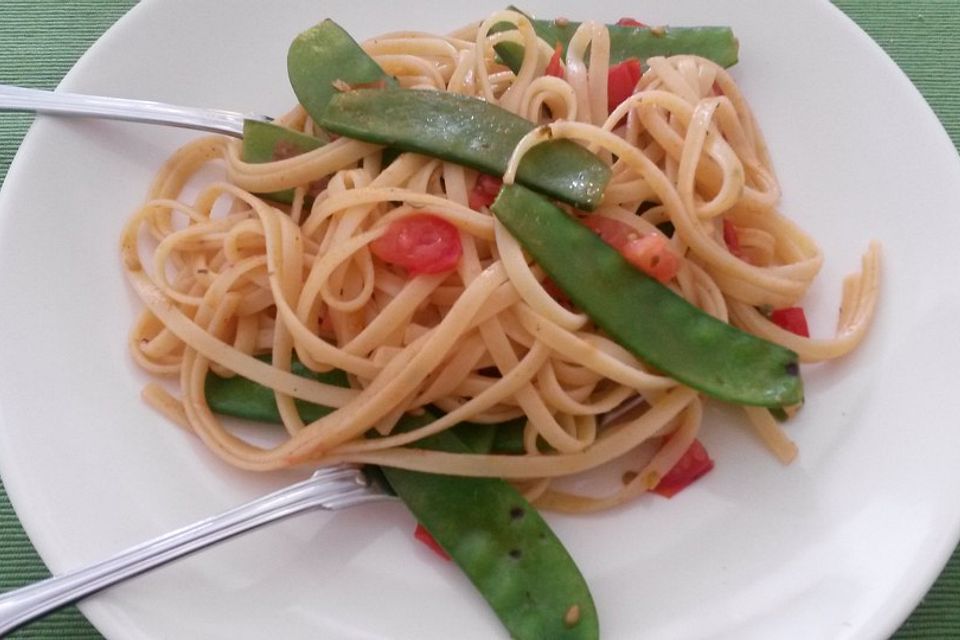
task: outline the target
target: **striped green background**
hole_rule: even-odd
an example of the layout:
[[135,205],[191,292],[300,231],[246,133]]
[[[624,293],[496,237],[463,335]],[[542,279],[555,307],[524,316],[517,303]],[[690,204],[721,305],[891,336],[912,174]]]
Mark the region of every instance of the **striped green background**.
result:
[[[886,50],[917,85],[943,123],[955,145],[960,143],[960,0],[834,0],[837,5],[854,19]],[[126,0],[0,0],[0,83],[53,89],[81,54],[135,2]],[[960,554],[958,550],[925,600],[896,634],[897,640],[960,638]],[[0,592],[37,580],[49,574],[23,532],[0,484]],[[69,608],[24,628],[10,638],[92,639],[100,637],[75,608]],[[0,120],[0,183],[3,179],[17,147],[32,119],[27,116],[5,114]]]

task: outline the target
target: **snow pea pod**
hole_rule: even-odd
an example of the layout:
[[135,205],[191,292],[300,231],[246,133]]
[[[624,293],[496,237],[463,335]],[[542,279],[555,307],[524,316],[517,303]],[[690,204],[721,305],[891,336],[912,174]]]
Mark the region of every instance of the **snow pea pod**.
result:
[[638,357],[682,383],[721,400],[739,404],[778,407],[800,403],[803,396],[797,356],[794,352],[744,332],[712,317],[631,265],[592,231],[541,196],[519,185],[510,185],[502,189],[491,210],[559,287],[607,334]]
[[[510,485],[501,479],[459,477],[409,471],[382,467],[365,469],[377,477],[383,476],[391,488],[477,587],[514,638],[536,640],[543,638],[587,640],[599,637],[597,613],[588,586],[565,548],[536,510]],[[280,422],[272,391],[240,376],[225,378],[209,373],[205,389],[208,405],[216,412],[253,420]],[[417,447],[457,453],[485,453],[495,446],[494,427],[464,422],[449,430],[422,440]],[[339,370],[317,375],[294,361],[292,372],[346,387],[346,375]],[[396,430],[406,432],[437,419],[435,413],[427,412],[419,416],[403,415]],[[297,401],[302,418],[312,420],[332,411],[328,407]],[[520,420],[504,423],[511,442],[522,425]]]
[[[597,612],[586,582],[563,545],[536,510],[509,484],[501,479],[438,475],[384,467],[382,471],[390,484],[418,520],[472,581],[494,610],[513,638],[524,640],[557,639],[590,639],[599,637]],[[419,442],[418,447],[458,453],[470,453],[470,449],[451,432],[443,432]],[[405,417],[407,428],[433,420],[431,416]]]
[[[280,423],[281,419],[276,403],[274,393],[271,389],[238,375],[226,378],[210,372],[205,379],[205,396],[210,409],[217,413],[254,421]],[[346,372],[336,369],[323,373],[314,372],[295,359],[291,367],[291,372],[297,375],[340,387],[349,387]],[[302,420],[312,422],[333,411],[331,408],[298,399],[294,400]],[[257,357],[264,362],[270,362],[271,358],[269,354]]]
[[[330,141],[321,131],[318,137],[311,136],[271,123],[247,119],[244,124],[241,158],[246,163],[266,163],[284,159],[305,153],[320,147]],[[292,189],[284,190],[260,195],[278,202],[292,203],[294,193]]]
[[288,50],[287,63],[289,80],[298,100],[312,118],[317,121],[331,98],[338,91],[337,84],[344,83],[352,86],[363,85],[380,85],[386,87],[396,86],[396,80],[386,74],[383,70],[344,29],[331,20],[327,19],[296,37]]
[[[607,26],[610,39],[610,64],[616,64],[630,58],[645,60],[650,57],[689,54],[707,58],[725,67],[730,67],[738,61],[739,44],[730,27],[716,26],[686,27],[634,27],[613,24]],[[559,42],[564,56],[571,38],[581,23],[561,20],[546,20],[530,19],[538,37],[552,46]],[[519,69],[523,58],[523,45],[505,42],[496,45],[495,50],[501,61],[516,73]],[[503,23],[506,29],[513,28],[513,24]]]
[[[210,371],[205,381],[205,396],[208,406],[216,413],[259,422],[280,423],[281,419],[272,390],[241,376],[222,377]],[[453,429],[459,439],[475,453],[496,453],[515,454],[523,453],[522,435],[525,417],[497,424],[481,424],[466,422],[456,425]],[[343,387],[349,387],[347,375],[342,370],[334,369],[328,372],[318,373],[307,368],[298,359],[294,359],[291,366],[291,373],[328,384]],[[332,412],[332,408],[298,399],[294,399],[299,415],[306,422],[312,422]],[[264,362],[271,362],[270,354],[256,356]]]
[[[394,90],[359,90],[343,92],[332,97],[318,122],[329,131],[352,138],[431,156],[470,167],[487,174],[500,175],[504,173],[514,148],[521,138],[535,128],[534,124],[497,106],[476,98],[446,92],[398,89]],[[595,155],[570,140],[554,140],[537,145],[525,155],[518,169],[517,180],[535,190],[584,210],[593,210],[599,203],[611,173],[610,168]]]

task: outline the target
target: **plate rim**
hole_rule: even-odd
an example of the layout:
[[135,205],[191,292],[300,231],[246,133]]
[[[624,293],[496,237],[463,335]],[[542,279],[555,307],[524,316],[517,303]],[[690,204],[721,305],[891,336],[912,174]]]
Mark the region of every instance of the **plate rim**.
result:
[[[859,38],[873,48],[875,57],[881,58],[900,78],[901,89],[910,91],[914,100],[922,107],[925,119],[933,121],[940,130],[939,142],[944,149],[949,149],[960,174],[960,157],[944,126],[918,89],[905,73],[877,42],[872,39],[853,19],[832,3],[825,0],[807,0],[811,4],[824,5],[847,24],[848,30],[859,34]],[[58,551],[43,544],[44,536],[38,532],[32,510],[23,508],[26,503],[19,480],[5,472],[11,465],[4,462],[8,456],[5,447],[0,447],[0,471],[12,506],[21,525],[47,566],[61,564]],[[128,27],[134,19],[164,4],[164,0],[144,0],[135,5],[106,30],[70,69],[58,86],[71,87],[101,49],[108,47],[117,34]],[[906,599],[900,608],[902,615],[895,616],[883,630],[891,633],[909,616],[919,601],[934,583],[960,540],[960,507],[954,514],[954,528],[950,535],[942,536],[943,543],[937,555],[938,563],[930,563],[924,577],[917,582],[927,585],[916,599]],[[18,180],[23,165],[22,156],[30,154],[35,141],[50,124],[41,118],[32,124],[12,159],[0,196],[0,213],[6,209],[9,190],[7,185]],[[85,616],[102,632],[110,627],[97,605],[88,601],[79,605]],[[3,411],[0,406],[0,439],[4,439],[6,428]],[[41,544],[34,543],[35,538],[41,540]]]

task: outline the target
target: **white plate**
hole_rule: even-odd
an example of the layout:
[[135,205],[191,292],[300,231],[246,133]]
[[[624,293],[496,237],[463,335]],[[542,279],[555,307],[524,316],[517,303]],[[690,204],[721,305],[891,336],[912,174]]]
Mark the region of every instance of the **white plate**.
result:
[[[929,587],[960,535],[956,370],[960,354],[955,334],[960,302],[953,251],[960,237],[960,162],[938,122],[909,82],[875,44],[826,1],[654,1],[644,2],[642,20],[676,24],[731,24],[743,43],[739,77],[766,131],[785,191],[784,208],[822,242],[828,261],[808,305],[817,334],[831,331],[842,275],[858,267],[858,257],[872,237],[885,243],[882,300],[876,324],[862,349],[842,362],[805,369],[808,404],[790,430],[802,449],[798,462],[784,469],[720,411],[712,411],[705,437],[718,468],[671,502],[654,496],[616,512],[586,517],[549,517],[592,585],[606,638],[881,638],[891,633]],[[137,396],[144,379],[126,354],[125,338],[136,304],[121,275],[117,246],[120,229],[164,157],[192,134],[138,125],[42,118],[32,130],[7,178],[0,204],[0,450],[4,481],[27,531],[52,571],[64,571],[283,485],[291,475],[250,475],[228,468],[143,405]],[[492,638],[505,633],[459,572],[410,540],[413,520],[398,504],[300,517],[193,557],[90,599],[81,608],[110,638]],[[89,51],[64,81],[63,89],[279,114],[294,101],[285,78],[285,51],[293,35],[330,14],[360,38],[396,29],[448,30],[502,5],[504,0],[482,0],[463,12],[437,0],[369,5],[350,0],[195,2],[146,0]],[[539,15],[585,16],[582,2],[525,2]],[[605,3],[599,18],[613,20],[640,10],[626,1]]]

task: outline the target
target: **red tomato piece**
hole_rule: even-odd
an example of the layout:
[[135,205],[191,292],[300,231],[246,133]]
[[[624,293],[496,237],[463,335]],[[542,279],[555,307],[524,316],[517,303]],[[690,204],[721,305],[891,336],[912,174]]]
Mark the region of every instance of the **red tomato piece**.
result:
[[800,307],[789,307],[772,311],[770,318],[775,324],[786,330],[803,337],[810,337],[807,321],[804,310]]
[[629,241],[620,251],[626,260],[660,282],[667,283],[676,276],[680,265],[678,257],[670,250],[668,242],[663,236],[651,233],[634,240]]
[[714,463],[700,441],[696,438],[687,450],[674,466],[659,482],[653,491],[668,498],[673,496],[709,471],[714,468]]
[[325,338],[335,339],[336,337],[335,329],[331,315],[329,313],[325,313],[320,316],[320,324],[318,328],[318,335]]
[[740,245],[738,232],[736,227],[729,219],[723,219],[723,239],[730,253],[739,258],[744,257]]
[[615,219],[597,215],[591,215],[582,220],[583,224],[595,232],[606,243],[617,250],[631,264],[662,283],[666,283],[674,277],[679,269],[680,264],[678,256],[670,249],[668,242],[664,237],[654,233],[642,235],[630,226]]
[[608,73],[608,112],[612,112],[618,106],[633,94],[637,84],[642,76],[641,62],[635,58],[630,58],[610,67]]
[[634,229],[628,225],[615,219],[597,215],[592,215],[582,219],[582,223],[593,231],[606,243],[619,251],[629,242],[640,237],[640,234]]
[[551,279],[547,276],[541,284],[543,288],[556,302],[569,309],[574,307],[572,302],[564,291]]
[[642,28],[649,26],[633,18],[628,17],[624,17],[620,19],[615,23],[619,26]]
[[451,560],[450,555],[440,546],[429,532],[422,525],[418,523],[414,532],[414,537],[425,545],[442,558],[447,561]]
[[470,208],[478,211],[483,207],[489,207],[493,203],[500,191],[502,186],[502,179],[485,174],[480,174],[475,184],[468,197],[468,204]]
[[406,217],[390,224],[386,233],[372,242],[370,246],[372,253],[383,261],[403,267],[412,274],[423,274],[438,273],[451,270],[455,268],[462,254],[462,247],[458,230],[454,225],[437,216],[424,213]]
[[563,78],[563,69],[561,64],[562,46],[560,42],[557,42],[555,46],[554,52],[545,70],[545,75],[559,78]]

